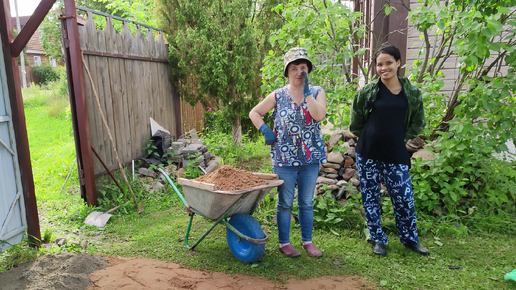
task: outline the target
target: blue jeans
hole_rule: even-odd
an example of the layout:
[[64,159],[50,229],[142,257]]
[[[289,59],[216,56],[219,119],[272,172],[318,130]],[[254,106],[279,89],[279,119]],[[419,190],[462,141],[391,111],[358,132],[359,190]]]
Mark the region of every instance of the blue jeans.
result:
[[362,201],[365,211],[367,223],[370,235],[372,241],[388,244],[388,238],[381,227],[380,180],[380,175],[382,175],[391,199],[398,233],[402,243],[414,242],[418,243],[418,237],[416,221],[416,217],[411,178],[410,178],[408,165],[398,164],[388,164],[379,161],[363,158],[357,153],[357,166],[360,182],[360,186],[362,197]]
[[281,244],[290,242],[289,237],[290,229],[291,213],[294,199],[296,184],[298,189],[298,212],[302,241],[312,241],[313,219],[313,197],[320,164],[316,164],[310,164],[302,166],[273,166],[273,172],[278,175],[279,179],[285,182],[278,187],[277,220],[279,240]]

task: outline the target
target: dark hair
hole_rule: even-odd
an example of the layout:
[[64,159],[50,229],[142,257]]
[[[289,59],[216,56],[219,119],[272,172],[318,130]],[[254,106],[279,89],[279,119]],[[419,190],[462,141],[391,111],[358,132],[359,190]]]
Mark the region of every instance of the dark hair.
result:
[[[377,57],[381,54],[388,54],[392,56],[395,60],[396,61],[400,60],[401,62],[401,54],[398,48],[388,43],[385,43],[381,45],[381,46],[377,51],[375,54],[374,63],[376,64]],[[398,66],[397,75],[399,74],[399,68]]]

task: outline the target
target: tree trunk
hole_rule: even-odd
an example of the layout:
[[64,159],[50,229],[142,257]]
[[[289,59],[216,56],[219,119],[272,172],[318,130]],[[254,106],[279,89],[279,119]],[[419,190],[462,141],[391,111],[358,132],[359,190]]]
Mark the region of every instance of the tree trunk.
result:
[[235,145],[240,146],[242,142],[242,134],[241,121],[241,117],[239,116],[234,120],[232,128],[232,140]]

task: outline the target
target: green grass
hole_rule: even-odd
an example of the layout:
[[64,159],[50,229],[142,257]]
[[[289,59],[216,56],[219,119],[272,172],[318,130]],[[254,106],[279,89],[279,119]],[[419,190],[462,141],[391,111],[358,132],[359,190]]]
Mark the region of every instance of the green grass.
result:
[[[310,258],[305,253],[298,259],[284,258],[277,249],[277,230],[271,219],[265,221],[259,218],[263,229],[270,237],[263,259],[254,265],[244,264],[235,259],[230,252],[225,239],[225,227],[218,226],[192,251],[186,249],[184,239],[187,228],[188,216],[184,208],[170,192],[159,199],[147,203],[145,210],[141,215],[132,214],[115,218],[106,227],[102,241],[101,253],[107,255],[148,257],[166,261],[171,261],[194,268],[261,276],[271,279],[295,276],[303,279],[328,275],[341,275],[358,274],[389,289],[516,289],[516,283],[505,283],[502,276],[516,267],[514,237],[501,234],[493,234],[477,236],[472,235],[459,239],[452,237],[437,238],[429,234],[421,237],[421,243],[429,248],[432,254],[426,258],[404,248],[394,234],[389,234],[388,257],[384,258],[373,255],[370,246],[360,234],[346,230],[339,230],[340,237],[319,229],[314,231],[314,241],[324,252],[324,256],[319,259]],[[191,236],[190,244],[194,243],[209,227],[211,222],[197,216],[194,220]],[[301,244],[299,227],[295,226],[292,233],[292,244],[297,245]],[[269,208],[261,208],[254,216],[259,217]],[[460,269],[449,269],[449,266],[460,266]],[[435,241],[444,244],[439,246]]]
[[[61,114],[53,114],[52,102],[53,93],[34,90],[23,93],[26,98],[26,114],[31,154],[42,232],[48,240],[62,235],[79,236],[89,241],[91,246],[86,250],[91,253],[132,257],[145,257],[174,262],[188,267],[230,273],[240,273],[265,277],[270,279],[305,278],[329,275],[361,275],[382,289],[516,289],[516,282],[503,282],[503,275],[516,268],[516,246],[514,234],[506,234],[513,223],[505,221],[514,217],[493,216],[488,219],[473,217],[464,225],[457,226],[455,220],[438,220],[422,216],[419,223],[422,232],[421,243],[429,248],[432,254],[426,258],[403,248],[393,231],[393,223],[385,222],[390,239],[387,258],[372,255],[371,249],[360,231],[337,229],[338,236],[326,230],[316,229],[314,233],[314,241],[324,252],[324,256],[318,259],[310,258],[305,254],[296,259],[284,258],[277,249],[277,229],[272,220],[275,211],[274,204],[267,197],[254,215],[270,237],[263,259],[252,265],[241,263],[230,253],[225,237],[225,227],[218,225],[194,251],[185,249],[184,239],[188,221],[188,216],[184,207],[169,186],[164,193],[143,196],[140,201],[145,205],[143,213],[139,215],[131,202],[113,213],[113,217],[102,230],[82,224],[84,219],[94,209],[86,207],[79,195],[77,172],[75,168],[65,190],[59,194],[61,186],[75,157],[74,144],[70,121]],[[271,171],[267,147],[262,143],[248,144],[240,148],[230,147],[225,140],[218,150],[230,153],[228,161],[242,169],[266,172]],[[28,261],[47,251],[33,251],[21,244],[13,247],[0,255],[0,272],[20,263]],[[196,215],[193,226],[190,245],[207,230],[212,223]],[[292,243],[297,246],[301,243],[299,227],[295,225],[292,231]],[[460,266],[460,269],[449,269],[449,266]],[[80,251],[69,247],[61,250]],[[135,183],[137,194],[142,192]]]

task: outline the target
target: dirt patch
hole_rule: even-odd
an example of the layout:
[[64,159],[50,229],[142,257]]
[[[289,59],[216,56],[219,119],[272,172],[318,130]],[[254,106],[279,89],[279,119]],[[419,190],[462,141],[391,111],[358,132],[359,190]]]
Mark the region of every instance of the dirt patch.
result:
[[206,290],[216,289],[235,290],[248,289],[271,290],[288,289],[295,290],[324,289],[368,290],[376,289],[359,276],[332,276],[300,280],[293,279],[285,282],[273,281],[261,278],[244,275],[231,275],[215,272],[202,271],[184,268],[177,264],[148,259],[134,258],[108,258],[110,265],[106,268],[93,273],[89,276],[92,282],[86,290],[129,289],[133,290],[140,289],[168,289],[173,290],[177,289]]
[[74,290],[84,290],[90,283],[89,274],[106,267],[107,263],[102,257],[84,253],[77,254],[73,253],[57,253],[42,256],[33,262],[23,264],[4,273],[0,274],[0,288],[3,290],[14,290],[18,289],[33,290],[39,289]]
[[58,253],[45,255],[30,263],[23,264],[4,273],[0,274],[0,289],[5,290],[23,289],[28,290],[52,289],[57,290],[104,290],[113,289],[136,290],[160,290],[164,289],[173,290],[209,290],[214,289],[237,290],[247,289],[268,290],[278,290],[282,289],[301,290],[323,289],[370,290],[376,289],[361,276],[331,276],[300,280],[295,279],[276,281],[239,274],[233,275],[215,272],[188,269],[177,264],[142,258],[101,257],[83,253]]
[[231,191],[240,190],[262,185],[268,184],[263,180],[256,176],[252,173],[244,170],[238,169],[232,166],[228,165],[223,165],[215,171],[211,173],[207,174],[196,179],[198,181],[214,184],[216,185],[217,190],[227,191]]

